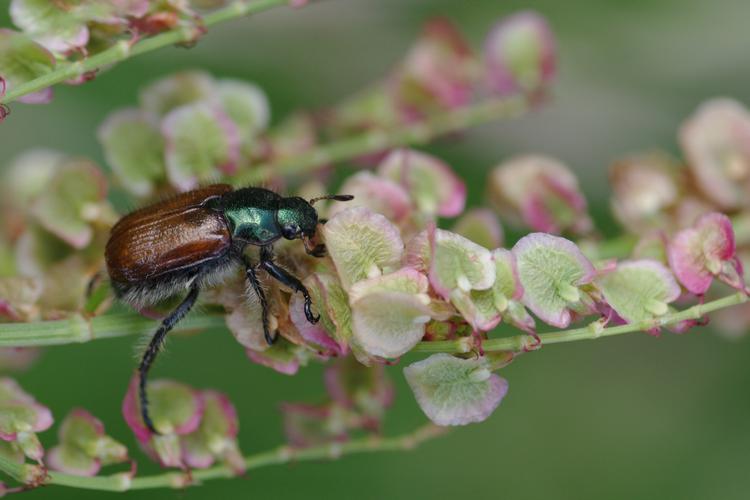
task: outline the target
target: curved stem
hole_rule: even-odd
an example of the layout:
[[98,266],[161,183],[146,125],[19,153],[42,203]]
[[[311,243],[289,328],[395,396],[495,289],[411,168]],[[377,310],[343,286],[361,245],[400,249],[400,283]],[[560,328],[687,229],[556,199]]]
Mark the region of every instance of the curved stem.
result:
[[[609,327],[603,327],[600,321],[595,321],[581,328],[545,333],[539,335],[542,345],[570,342],[582,340],[592,340],[605,337],[648,330],[652,328],[672,325],[687,320],[696,320],[711,312],[750,301],[746,294],[742,292],[737,293],[703,304],[698,304],[687,309],[658,317],[651,320]],[[489,339],[482,342],[482,348],[486,351],[520,351],[533,346],[536,341],[530,335],[519,335],[510,337]],[[440,352],[453,353],[463,353],[471,351],[472,345],[461,339],[446,341],[421,342],[411,351],[436,353]]]
[[[409,433],[387,438],[371,436],[342,443],[334,443],[304,448],[295,448],[284,446],[264,452],[247,456],[244,461],[247,470],[293,462],[326,459],[336,459],[342,456],[361,453],[408,450],[412,449],[425,441],[445,433],[447,429],[428,424]],[[132,478],[126,473],[115,474],[108,476],[85,477],[50,471],[47,479],[43,484],[68,486],[85,489],[113,491],[121,491],[170,487],[181,488],[191,484],[187,476],[181,472],[168,472],[156,475]],[[224,465],[218,465],[210,468],[194,470],[189,474],[193,482],[234,476],[232,470]]]
[[[120,40],[111,47],[96,54],[79,61],[59,64],[54,70],[33,80],[21,84],[7,92],[6,96],[0,97],[0,104],[8,104],[25,95],[33,93],[63,82],[141,54],[179,43],[192,41],[195,36],[195,30],[181,27],[142,40],[132,44],[127,40]],[[214,11],[204,16],[202,25],[206,27],[229,20],[258,13],[279,6],[288,4],[289,0],[238,0],[225,7]]]
[[434,115],[422,121],[400,125],[387,129],[375,130],[356,136],[339,140],[329,144],[320,146],[301,154],[263,164],[252,166],[247,172],[240,172],[229,181],[236,186],[253,185],[264,181],[273,176],[290,176],[302,173],[315,167],[344,160],[401,146],[425,144],[440,136],[467,129],[474,126],[502,118],[512,118],[520,116],[528,110],[528,102],[522,95],[504,98],[489,98],[478,103]]
[[[114,313],[87,319],[79,315],[64,320],[46,321],[31,323],[0,323],[0,347],[34,347],[86,342],[97,339],[149,333],[156,327],[156,322],[132,313]],[[593,339],[647,330],[652,328],[670,325],[686,320],[696,320],[711,312],[750,301],[746,294],[739,292],[647,321],[604,328],[600,321],[594,321],[585,327],[539,334],[543,345]],[[411,352],[433,352],[464,353],[472,351],[472,342],[467,342],[467,338],[444,341],[421,341]],[[516,351],[531,347],[534,341],[526,334],[486,340],[481,344],[485,351]],[[225,327],[224,318],[219,315],[205,314],[190,316],[178,324],[174,331],[201,330]]]

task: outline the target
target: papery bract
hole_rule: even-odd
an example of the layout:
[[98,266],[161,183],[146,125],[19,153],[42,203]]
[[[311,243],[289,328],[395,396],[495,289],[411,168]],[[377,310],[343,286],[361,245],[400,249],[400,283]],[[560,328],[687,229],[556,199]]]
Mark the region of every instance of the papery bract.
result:
[[361,364],[354,358],[349,356],[327,367],[325,373],[324,378],[327,391],[333,401],[342,406],[356,411],[365,417],[365,425],[374,429],[378,428],[386,408],[392,404],[394,395],[393,386],[385,373],[383,365],[379,364],[368,367]]
[[475,243],[486,248],[497,248],[502,246],[504,238],[503,228],[496,214],[491,210],[484,208],[476,208],[468,211],[463,214],[452,228],[452,231],[471,240]]
[[440,18],[429,21],[420,36],[388,83],[396,105],[405,119],[417,119],[434,112],[466,105],[471,97],[473,81],[476,73],[474,59],[468,46],[454,26],[448,20]]
[[4,377],[0,379],[0,440],[16,443],[26,456],[33,460],[41,462],[44,451],[36,433],[46,430],[53,424],[53,416],[48,408],[40,404],[20,387],[16,381],[10,378]]
[[347,179],[338,191],[354,196],[353,200],[347,204],[339,203],[332,206],[329,217],[349,208],[360,206],[366,207],[374,212],[382,214],[388,219],[397,224],[403,223],[410,215],[412,211],[410,195],[401,185],[390,179],[375,175],[371,172],[363,171],[355,174]]
[[314,405],[298,403],[282,403],[281,408],[284,425],[284,430],[289,444],[296,447],[305,447],[328,442],[342,442],[348,440],[348,435],[341,407],[329,404],[323,405]]
[[541,319],[551,325],[565,329],[571,321],[570,307],[581,302],[583,293],[579,287],[592,281],[596,272],[593,266],[574,243],[564,238],[542,233],[532,233],[519,240],[512,250],[517,262],[518,274],[524,293],[522,300],[524,304]]
[[488,83],[491,89],[501,96],[517,93],[536,94],[549,85],[554,77],[556,70],[556,45],[552,32],[543,16],[533,11],[524,11],[507,17],[499,22],[489,34],[484,46],[484,58]]
[[164,142],[158,123],[151,114],[135,109],[125,109],[110,114],[98,130],[98,138],[103,147],[105,156],[115,175],[126,189],[137,196],[145,196],[151,194],[156,183],[164,180],[166,176],[166,167],[164,157]]
[[502,214],[518,223],[522,223],[535,230],[552,233],[571,231],[575,233],[585,233],[591,230],[592,224],[588,214],[586,201],[581,192],[576,178],[567,166],[552,158],[539,155],[527,155],[512,158],[498,165],[491,173],[489,179],[489,198]]
[[730,219],[726,215],[719,213],[710,213],[698,219],[693,227],[685,229],[677,233],[668,244],[667,250],[670,266],[679,280],[690,292],[700,295],[706,294],[715,276],[737,289],[745,289],[742,266],[736,256],[735,236]]
[[494,282],[494,268],[490,251],[457,234],[445,230],[435,229],[431,237],[432,249],[430,272],[430,281],[436,292],[446,299],[450,299],[452,291],[457,290],[467,293],[473,290],[482,290],[489,289]]
[[697,180],[697,187],[722,209],[731,209],[750,205],[750,112],[739,102],[725,98],[717,98],[705,101],[683,125],[680,131],[679,138],[690,168]]
[[166,143],[166,163],[168,177],[171,183],[181,190],[187,190],[196,187],[199,182],[209,180],[216,177],[220,170],[230,174],[235,170],[239,154],[239,137],[236,125],[229,118],[226,114],[217,107],[202,101],[176,108],[164,117],[161,127]]
[[[1,96],[7,91],[11,91],[20,85],[46,74],[53,70],[56,64],[54,56],[45,49],[24,35],[7,29],[0,29],[0,74],[3,82]],[[34,104],[47,103],[52,99],[52,89],[48,88],[43,90],[22,96],[19,101]]]
[[606,302],[621,318],[630,323],[648,320],[668,313],[668,304],[676,300],[681,294],[680,288],[669,269],[659,262],[652,260],[633,260],[619,263],[615,269],[598,277],[595,282],[597,286],[601,291]]
[[153,82],[141,90],[139,96],[140,108],[145,112],[154,114],[160,118],[179,107],[199,101],[207,100],[213,97],[216,91],[214,79],[206,72],[193,70],[176,73]]
[[201,393],[184,384],[169,380],[158,380],[149,382],[149,410],[154,426],[160,434],[152,434],[142,421],[138,396],[138,377],[136,374],[132,379],[122,405],[122,412],[126,422],[145,449],[163,465],[169,467],[185,467],[182,455],[180,436],[190,434],[198,428],[204,412],[204,401]]
[[38,318],[40,312],[38,302],[43,292],[44,284],[42,278],[30,277],[13,276],[0,278],[0,317],[12,321],[31,321]]
[[87,6],[75,5],[82,2],[72,2],[72,5],[66,6],[47,0],[11,0],[10,7],[10,15],[13,23],[38,42],[53,52],[65,53],[74,49],[83,47],[89,42],[89,31],[86,25],[86,21],[90,18],[87,14]]
[[74,475],[89,476],[96,475],[102,466],[112,464],[124,462],[129,459],[127,448],[106,434],[102,422],[85,410],[79,408],[71,411],[63,421],[58,433],[59,444],[48,452],[47,460],[51,468]]
[[614,191],[612,206],[614,214],[631,232],[637,233],[647,229],[662,228],[667,224],[666,211],[676,205],[681,194],[681,184],[677,170],[669,158],[662,154],[656,153],[625,158],[610,166],[610,183]]
[[329,356],[338,356],[346,353],[347,349],[346,344],[341,344],[332,338],[326,329],[326,322],[313,324],[308,321],[304,312],[304,307],[305,299],[299,294],[295,294],[291,297],[289,307],[290,319],[297,329],[304,340],[310,345],[319,350],[321,354]]
[[257,86],[240,80],[222,79],[216,84],[216,92],[223,109],[236,126],[240,137],[244,141],[250,140],[260,132],[266,129],[270,120],[270,105],[264,92]]
[[424,334],[424,325],[431,319],[431,311],[428,306],[430,299],[427,294],[428,281],[425,275],[408,268],[393,273],[358,282],[351,287],[350,291],[353,337],[358,346],[371,356],[387,358],[396,358],[407,352],[419,342]]
[[242,474],[245,469],[244,461],[240,452],[237,440],[239,425],[235,407],[226,395],[215,391],[208,390],[201,393],[205,404],[204,410],[200,425],[196,431],[181,438],[184,461],[189,467],[206,468],[210,466],[218,459],[224,462],[232,469],[235,474]]
[[44,195],[39,197],[32,205],[32,211],[36,219],[44,228],[76,249],[82,249],[90,243],[94,235],[94,223],[107,218],[111,209],[106,201],[107,185],[106,179],[100,169],[94,164],[86,160],[71,159],[59,166],[46,189]]
[[262,350],[258,350],[249,348],[245,351],[248,357],[254,363],[271,368],[280,373],[287,375],[295,375],[298,371],[301,363],[298,354],[298,347],[283,339],[277,339],[271,347],[266,346]]
[[454,217],[463,211],[466,200],[466,187],[463,181],[453,172],[449,166],[434,156],[418,151],[410,149],[398,149],[391,152],[381,163],[378,168],[378,173],[382,176],[401,184],[413,199],[418,211],[430,216]]
[[342,284],[346,290],[354,283],[363,279],[380,275],[392,269],[400,262],[404,247],[399,231],[387,218],[364,207],[353,207],[339,213],[323,226],[323,233],[328,251],[337,269]]
[[426,359],[412,364],[404,369],[404,374],[421,408],[431,421],[439,425],[464,425],[485,420],[497,407],[507,392],[508,382],[490,371],[488,364],[484,358],[476,359],[462,359],[446,354],[435,354]]

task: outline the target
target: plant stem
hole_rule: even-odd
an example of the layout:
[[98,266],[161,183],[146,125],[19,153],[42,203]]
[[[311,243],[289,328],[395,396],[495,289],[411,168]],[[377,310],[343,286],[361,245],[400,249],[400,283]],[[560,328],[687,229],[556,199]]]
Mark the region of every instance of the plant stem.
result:
[[387,129],[374,130],[351,138],[341,139],[329,144],[317,147],[307,152],[267,163],[253,166],[248,171],[237,174],[230,181],[233,185],[242,186],[258,184],[274,176],[289,176],[302,173],[322,165],[333,163],[401,146],[425,144],[440,136],[459,131],[484,123],[503,118],[513,118],[521,115],[528,110],[527,100],[521,96],[503,98],[490,98],[477,103],[453,110],[437,114],[422,121],[400,125]]
[[[129,40],[120,40],[111,47],[96,54],[76,62],[62,62],[52,71],[33,80],[21,84],[7,92],[6,96],[0,97],[0,104],[7,104],[25,95],[40,91],[54,85],[83,75],[141,54],[156,50],[166,46],[193,41],[196,35],[196,29],[181,27],[144,39],[132,44]],[[256,14],[275,7],[288,4],[290,0],[237,0],[225,7],[214,11],[204,16],[202,25],[206,27],[229,20],[248,15]]]
[[[445,433],[447,429],[429,424],[409,433],[387,438],[371,436],[342,443],[334,443],[299,449],[285,446],[245,457],[245,465],[247,470],[299,461],[307,461],[323,459],[336,459],[345,455],[374,452],[408,450],[413,449],[425,441]],[[86,489],[112,491],[121,491],[170,487],[175,488],[185,487],[191,484],[186,474],[179,472],[170,472],[149,476],[130,478],[124,473],[107,476],[84,477],[51,471],[45,485],[60,485]],[[211,479],[234,477],[232,470],[224,465],[218,465],[211,468],[192,470],[190,476],[194,483]]]
[[[0,323],[0,347],[35,347],[86,342],[97,339],[151,333],[155,328],[156,322],[133,313],[114,313],[88,319],[77,315],[64,320],[44,321],[32,323]],[[711,312],[747,302],[748,296],[740,292],[659,317],[652,320],[604,328],[600,321],[595,321],[584,327],[540,334],[543,344],[551,344],[594,339],[646,330],[656,327],[671,325],[686,320],[696,320]],[[465,338],[445,341],[424,341],[415,346],[412,352],[434,352],[465,353],[472,350],[472,343]],[[221,315],[204,314],[189,316],[178,324],[174,331],[192,331],[226,327]],[[531,347],[532,341],[528,335],[518,335],[510,337],[489,339],[481,344],[485,351],[516,351]]]
[[[595,339],[640,331],[645,331],[655,327],[671,325],[687,320],[696,320],[711,312],[746,302],[750,299],[745,293],[739,292],[707,303],[696,305],[684,310],[665,315],[651,320],[605,328],[600,321],[595,321],[584,327],[580,328],[540,334],[542,345]],[[532,346],[535,341],[528,335],[519,335],[510,337],[490,339],[482,342],[482,348],[486,351],[521,351]],[[472,348],[471,344],[461,339],[446,341],[420,342],[411,352],[424,352],[437,353],[441,352],[454,353],[470,352]]]

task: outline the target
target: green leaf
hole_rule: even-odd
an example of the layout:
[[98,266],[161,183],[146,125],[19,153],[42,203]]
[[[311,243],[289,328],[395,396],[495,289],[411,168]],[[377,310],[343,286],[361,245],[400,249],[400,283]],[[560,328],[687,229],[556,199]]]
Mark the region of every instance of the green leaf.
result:
[[431,421],[439,425],[464,425],[485,420],[499,404],[507,392],[507,381],[490,372],[488,364],[485,359],[462,359],[446,354],[437,354],[409,366],[404,371],[405,377],[416,397],[418,404]]

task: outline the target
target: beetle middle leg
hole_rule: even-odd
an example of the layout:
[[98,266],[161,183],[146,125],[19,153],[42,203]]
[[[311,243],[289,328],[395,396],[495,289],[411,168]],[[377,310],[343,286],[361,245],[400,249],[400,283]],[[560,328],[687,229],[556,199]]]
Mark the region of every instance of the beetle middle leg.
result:
[[252,264],[246,262],[246,275],[259,299],[262,310],[262,321],[265,339],[268,344],[271,345],[275,342],[276,338],[275,336],[271,336],[269,327],[268,310],[268,304],[266,296]]
[[139,393],[141,414],[143,422],[150,431],[155,434],[159,434],[154,426],[148,411],[148,401],[146,389],[148,372],[163,344],[167,334],[190,310],[197,300],[199,290],[198,285],[194,282],[188,294],[185,298],[164,320],[153,336],[142,358],[139,368]]
[[273,260],[273,255],[270,247],[265,246],[261,247],[260,258],[260,265],[265,271],[275,279],[295,292],[301,292],[304,298],[304,309],[305,315],[308,321],[313,324],[319,322],[320,316],[312,313],[312,301],[309,292],[299,279],[277,264]]

